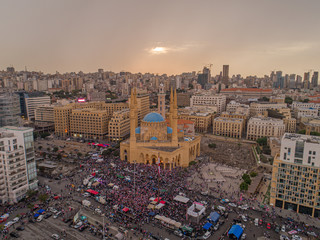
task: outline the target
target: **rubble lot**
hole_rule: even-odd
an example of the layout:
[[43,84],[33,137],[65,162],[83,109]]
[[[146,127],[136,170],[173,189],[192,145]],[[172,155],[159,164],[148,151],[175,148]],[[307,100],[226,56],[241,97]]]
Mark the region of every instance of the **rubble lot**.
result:
[[[202,136],[201,143],[201,155],[211,157],[210,161],[216,163],[227,165],[232,167],[236,167],[242,169],[249,170],[257,166],[257,164],[254,158],[251,148],[252,144],[242,142],[235,140],[229,141],[231,140],[219,140],[204,136]],[[210,148],[207,146],[211,143],[216,144],[216,148]]]

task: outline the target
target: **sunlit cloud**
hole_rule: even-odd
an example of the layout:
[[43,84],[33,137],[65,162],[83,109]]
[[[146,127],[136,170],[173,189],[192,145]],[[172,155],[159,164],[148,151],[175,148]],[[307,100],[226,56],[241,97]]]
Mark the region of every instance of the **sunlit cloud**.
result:
[[149,50],[151,51],[148,51],[152,54],[164,54],[168,52],[168,48],[164,47],[155,47]]

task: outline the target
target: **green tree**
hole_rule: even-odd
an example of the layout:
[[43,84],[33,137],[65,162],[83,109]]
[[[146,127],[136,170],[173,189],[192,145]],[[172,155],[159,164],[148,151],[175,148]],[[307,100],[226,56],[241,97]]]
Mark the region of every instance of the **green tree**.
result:
[[78,157],[81,157],[82,155],[81,151],[80,153],[79,151],[77,154]]
[[285,97],[285,103],[290,104],[292,104],[293,100],[291,97]]
[[55,152],[57,152],[59,150],[58,147],[54,147],[53,150]]
[[189,161],[189,166],[195,165],[197,163],[195,161],[191,161],[190,163]]
[[318,132],[317,132],[313,131],[315,132],[310,132],[310,135],[316,136],[320,136],[320,133]]
[[44,203],[48,198],[48,195],[46,194],[42,194],[40,195],[39,196],[39,200]]
[[57,155],[57,159],[60,160],[62,159],[62,155],[60,153]]
[[263,137],[258,139],[257,140],[256,142],[261,146],[263,146],[267,145],[267,137]]
[[248,184],[246,182],[242,182],[240,185],[240,189],[241,191],[245,191],[248,190]]
[[40,146],[38,148],[41,152],[41,149],[44,147]]
[[250,175],[250,177],[256,177],[257,175],[257,173],[255,172],[251,172]]
[[27,197],[30,198],[36,195],[38,193],[36,191],[29,189],[26,194]]
[[242,178],[246,184],[250,185],[251,183],[251,179],[249,175],[247,174],[243,174]]
[[297,132],[300,134],[306,134],[306,130],[304,129],[300,130]]
[[194,88],[192,84],[190,82],[188,86],[189,89],[193,89]]
[[51,133],[45,132],[41,133],[40,134],[41,138],[45,138],[51,135],[49,134]]
[[309,101],[309,99],[304,99],[303,101],[304,103],[308,103]]
[[216,144],[215,143],[211,143],[207,145],[209,146],[207,147],[214,149],[216,148]]

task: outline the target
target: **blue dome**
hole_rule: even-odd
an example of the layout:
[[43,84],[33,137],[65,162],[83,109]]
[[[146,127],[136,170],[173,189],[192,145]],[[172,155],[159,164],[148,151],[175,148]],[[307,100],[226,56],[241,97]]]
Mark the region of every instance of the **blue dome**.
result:
[[168,134],[172,134],[173,131],[171,127],[167,127],[167,132]]
[[165,121],[163,117],[158,113],[154,112],[152,112],[148,114],[143,118],[143,121],[148,122],[161,122]]
[[138,126],[135,130],[136,135],[137,134],[140,134],[141,130],[140,126],[139,128]]
[[157,137],[151,137],[150,140],[157,140]]

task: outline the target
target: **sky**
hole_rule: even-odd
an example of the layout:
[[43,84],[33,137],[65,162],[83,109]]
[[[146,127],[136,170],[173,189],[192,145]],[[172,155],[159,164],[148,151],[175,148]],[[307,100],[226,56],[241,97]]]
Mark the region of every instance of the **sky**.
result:
[[281,70],[285,73],[295,73],[300,75],[309,70],[320,71],[320,0],[314,0],[160,0],[15,0],[0,0],[0,71],[11,65],[18,70],[28,69],[48,73],[63,72],[96,72],[99,67],[107,71],[128,71],[134,73],[141,72],[176,74],[184,72],[201,71],[207,64],[212,64],[212,75],[219,74],[224,64],[230,65],[230,75],[234,74],[263,76],[274,70]]

